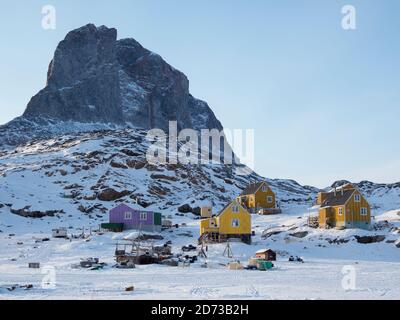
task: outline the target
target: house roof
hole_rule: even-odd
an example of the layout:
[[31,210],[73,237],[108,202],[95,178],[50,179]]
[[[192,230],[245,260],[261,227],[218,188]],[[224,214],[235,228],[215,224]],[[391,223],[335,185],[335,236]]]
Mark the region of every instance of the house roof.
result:
[[220,216],[232,203],[233,202],[229,203],[224,207],[224,208],[220,210],[218,214],[215,216]]
[[111,209],[112,210],[123,208],[127,210],[135,210],[126,204],[124,203],[122,203],[118,205],[117,206]]
[[260,254],[269,252],[273,252],[276,253],[271,249],[260,249],[262,250],[258,250],[256,253],[256,254]]
[[133,204],[128,204],[122,203],[118,205],[110,210],[111,211],[120,210],[133,211],[139,211],[144,212],[143,208],[141,208],[137,205]]
[[320,207],[338,206],[346,204],[346,203],[351,197],[354,193],[356,189],[344,189],[342,193],[342,190],[336,192],[336,196],[334,192],[327,193],[327,197],[323,202]]
[[247,212],[239,202],[235,200],[233,200],[233,201],[227,204],[216,216],[220,216],[227,208],[233,204],[235,204],[241,207]]
[[265,182],[263,181],[264,182],[255,183],[251,184],[244,189],[240,196],[250,195],[256,193],[257,191]]

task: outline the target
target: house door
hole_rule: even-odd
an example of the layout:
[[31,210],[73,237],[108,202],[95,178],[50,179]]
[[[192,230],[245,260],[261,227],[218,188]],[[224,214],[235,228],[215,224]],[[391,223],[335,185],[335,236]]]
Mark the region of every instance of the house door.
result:
[[346,223],[349,222],[348,223],[353,229],[354,225],[354,214],[353,210],[349,209],[348,210],[347,212],[348,214],[346,218],[349,221],[346,221]]

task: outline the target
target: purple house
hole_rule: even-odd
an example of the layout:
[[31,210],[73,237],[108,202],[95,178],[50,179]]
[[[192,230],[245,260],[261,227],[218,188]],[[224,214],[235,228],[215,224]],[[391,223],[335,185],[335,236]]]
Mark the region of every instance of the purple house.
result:
[[136,210],[124,204],[120,204],[120,205],[110,211],[109,215],[109,219],[111,224],[123,224],[123,230],[139,230],[153,232],[161,232],[162,226],[162,215],[159,213],[148,211]]

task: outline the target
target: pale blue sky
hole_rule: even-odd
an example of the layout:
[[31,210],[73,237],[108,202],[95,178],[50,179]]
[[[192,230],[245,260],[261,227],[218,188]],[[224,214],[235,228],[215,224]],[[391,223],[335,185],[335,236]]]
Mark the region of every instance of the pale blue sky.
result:
[[[269,1],[265,0],[209,0],[205,1],[175,0],[55,1],[21,0],[7,1],[1,0],[0,21],[0,38],[2,42],[0,53],[0,123],[4,123],[21,114],[30,98],[44,86],[48,64],[58,43],[68,31],[91,22],[118,28],[119,38],[133,37],[151,50],[158,53],[171,64],[185,73],[190,80],[192,93],[197,97],[207,101],[226,128],[254,128],[256,140],[256,171],[262,175],[273,178],[292,178],[301,183],[324,187],[339,179],[358,181],[365,179],[381,182],[400,181],[399,119],[400,83],[400,2],[396,0],[348,0],[344,1],[296,0]],[[357,8],[357,31],[344,31],[341,27],[341,7],[347,3]],[[47,32],[41,28],[41,7],[47,4],[54,5],[57,10],[57,30]]]

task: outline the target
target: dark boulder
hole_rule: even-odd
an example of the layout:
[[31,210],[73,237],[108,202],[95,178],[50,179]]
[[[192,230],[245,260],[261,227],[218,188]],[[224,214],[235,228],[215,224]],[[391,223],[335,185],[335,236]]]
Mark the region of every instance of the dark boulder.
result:
[[264,230],[262,234],[262,238],[265,239],[275,235],[277,235],[283,232],[282,230],[274,230],[276,231]]
[[30,210],[30,206],[26,207],[21,209],[14,209],[12,208],[10,209],[11,213],[27,218],[33,218],[38,219],[46,217],[53,217],[57,214],[61,214],[65,212],[62,210],[50,210],[44,211],[34,210]]
[[128,166],[118,162],[114,161],[113,161],[110,163],[111,167],[116,168],[124,169],[128,169]]
[[192,209],[190,205],[186,204],[183,205],[178,208],[178,212],[183,213],[191,213],[192,211]]
[[298,238],[303,238],[307,236],[308,234],[308,232],[306,231],[300,231],[302,232],[298,232],[290,234],[290,236]]
[[381,235],[377,235],[373,236],[355,236],[356,239],[358,243],[365,244],[377,243],[381,242],[385,240],[385,236]]
[[124,197],[130,194],[130,192],[126,190],[124,191],[119,192],[111,188],[107,188],[109,189],[102,190],[98,195],[98,199],[102,201],[114,201]]

